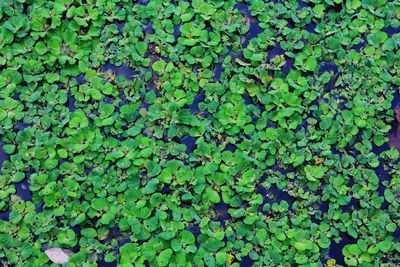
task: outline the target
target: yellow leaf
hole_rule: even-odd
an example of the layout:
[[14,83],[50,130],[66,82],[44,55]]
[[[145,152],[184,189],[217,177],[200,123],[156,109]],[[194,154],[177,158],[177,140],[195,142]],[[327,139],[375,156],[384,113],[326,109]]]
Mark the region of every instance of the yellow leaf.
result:
[[229,254],[228,257],[227,261],[230,265],[232,263],[235,258],[232,254]]
[[328,267],[335,267],[336,265],[336,260],[335,259],[331,259],[327,261],[327,263]]

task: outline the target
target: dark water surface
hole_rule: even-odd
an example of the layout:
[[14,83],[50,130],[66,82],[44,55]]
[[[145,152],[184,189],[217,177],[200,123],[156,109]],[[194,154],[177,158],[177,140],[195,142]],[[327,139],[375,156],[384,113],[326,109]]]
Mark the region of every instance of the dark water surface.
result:
[[337,264],[344,265],[344,258],[342,252],[343,247],[348,244],[355,244],[357,241],[357,239],[353,238],[346,233],[341,233],[340,237],[343,238],[337,243],[333,240],[331,240],[331,244],[329,250],[329,257],[333,259],[335,259]]
[[116,66],[109,63],[107,63],[101,67],[101,71],[104,72],[111,71],[113,74],[122,76],[126,79],[128,80],[132,80],[138,73],[126,63],[120,66]]
[[242,15],[249,20],[250,25],[250,29],[249,31],[244,37],[242,44],[243,47],[247,47],[248,44],[251,39],[256,38],[258,34],[259,34],[264,31],[259,27],[259,23],[257,19],[251,16],[247,5],[242,3],[239,3],[234,6],[240,11],[241,11]]
[[[3,149],[4,143],[4,142],[0,140],[0,167],[2,167],[4,161],[5,162],[7,160],[9,160],[9,155],[5,153]],[[0,172],[1,174],[1,169]]]
[[[390,141],[382,147],[374,147],[373,151],[377,154],[394,147],[400,150],[400,132],[399,128],[400,116],[400,96],[396,88],[392,105],[392,109],[396,111],[397,119],[392,124],[393,128],[388,135]],[[287,192],[277,188],[275,184],[269,188],[259,187],[255,193],[263,195],[263,205],[270,203],[278,203],[284,200],[291,206],[296,199],[289,195]],[[239,2],[235,7],[240,11],[250,24],[250,32],[242,38],[242,46],[246,48],[251,39],[255,38],[263,31],[259,26],[257,19],[251,15],[247,5]],[[338,264],[344,265],[342,250],[345,245],[356,243],[357,239],[351,237],[345,233],[341,234],[342,239],[337,243],[332,239],[329,251],[329,257],[335,259]],[[126,63],[120,66],[117,66],[107,63],[100,68],[102,72],[110,71],[117,75],[122,75],[126,80],[131,80],[139,74]],[[332,89],[338,77],[338,67],[332,62],[323,62],[320,66],[320,72],[328,71],[334,73],[333,77],[324,90],[328,91]],[[188,107],[193,114],[199,114],[205,117],[212,115],[210,113],[201,111],[199,105],[204,102],[206,98],[204,90],[201,89],[195,98],[193,104]],[[15,184],[16,190],[16,194],[23,199],[28,201],[32,200],[32,193],[29,189],[29,178],[25,178],[22,182]],[[213,219],[223,222],[232,219],[228,211],[229,205],[221,201],[222,202],[212,207],[217,217]],[[384,167],[383,162],[374,171],[379,176],[380,183],[378,190],[378,194],[382,197],[385,187],[382,182],[391,180],[391,176]],[[187,135],[181,138],[174,138],[173,140],[181,144],[186,144],[186,154],[192,153],[196,147],[196,138]],[[267,61],[271,61],[274,57],[283,55],[286,53],[278,43],[277,45],[268,51]],[[361,208],[358,200],[352,198],[348,204],[340,207],[343,212],[350,212]],[[253,105],[263,112],[265,107],[245,93],[244,100],[247,105]],[[294,59],[285,56],[286,62],[282,69],[282,74],[287,75],[294,65]],[[219,82],[224,69],[222,63],[217,63],[214,68],[214,81]],[[9,156],[2,150],[4,143],[0,140],[0,167],[5,161],[9,160]],[[75,110],[75,100],[69,91],[67,106],[71,112]],[[400,33],[400,28],[387,27],[383,30],[390,36]],[[245,256],[239,264],[244,267],[252,266],[253,262],[249,256]],[[33,124],[17,123],[13,131],[20,131],[28,127],[34,126]],[[116,266],[116,262],[108,263],[101,257],[98,262],[100,267],[112,266]],[[200,227],[193,225],[186,228],[197,236],[200,234]],[[321,212],[327,212],[329,207],[328,202],[322,201],[319,205]],[[235,153],[237,148],[234,144],[227,143],[224,149]],[[311,23],[304,27],[305,30],[311,33],[315,31],[316,25]],[[144,30],[146,34],[150,34],[154,33],[151,21]],[[86,82],[85,77],[82,75],[75,77],[79,85]],[[364,40],[352,48],[358,51],[366,44]],[[9,211],[0,213],[0,219],[8,220]],[[308,4],[298,0],[298,9],[307,8]],[[175,38],[180,36],[179,26],[174,26],[174,33]],[[117,22],[118,29],[121,33],[124,26],[124,22]],[[114,229],[111,233],[111,237],[118,237],[120,233]],[[167,194],[171,192],[170,188],[167,185],[161,192]],[[35,210],[40,213],[43,209],[43,204],[39,204]],[[104,99],[106,103],[111,103],[116,99],[108,97]],[[119,245],[130,242],[129,238],[123,238]],[[90,168],[85,171],[85,175],[88,175],[94,168]],[[335,154],[340,154],[333,145],[332,150]],[[388,204],[385,200],[381,208],[386,208]],[[400,229],[397,229],[395,236],[400,235]],[[146,4],[146,0],[140,0],[139,3]],[[130,102],[124,97],[124,103]],[[149,105],[144,102],[146,109]]]

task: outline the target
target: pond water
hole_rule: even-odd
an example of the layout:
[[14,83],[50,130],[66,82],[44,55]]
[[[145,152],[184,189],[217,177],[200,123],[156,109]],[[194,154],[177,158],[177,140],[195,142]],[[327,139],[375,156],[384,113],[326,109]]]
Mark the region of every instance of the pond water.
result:
[[[396,89],[395,97],[392,104],[392,109],[396,111],[397,120],[393,122],[393,128],[388,135],[390,141],[382,147],[374,148],[374,153],[379,153],[392,147],[394,147],[400,150],[400,130],[398,126],[400,121],[400,96]],[[259,187],[256,192],[263,195],[263,205],[267,203],[275,203],[284,200],[288,202],[290,207],[296,200],[286,192],[277,188],[274,184],[269,188]],[[243,37],[242,46],[246,48],[252,38],[256,38],[262,31],[256,18],[252,17],[246,4],[238,3],[236,6],[250,22],[250,30],[248,34]],[[329,257],[336,259],[337,264],[344,264],[342,252],[342,248],[347,244],[355,244],[357,240],[344,233],[341,234],[342,239],[337,243],[332,240],[332,242],[329,252]],[[130,67],[127,63],[117,67],[117,66],[107,63],[100,68],[102,72],[111,71],[116,75],[120,75],[129,81],[139,74]],[[232,219],[228,211],[229,205],[222,202],[213,206],[216,216],[214,219],[223,222]],[[323,62],[320,68],[320,72],[328,71],[334,73],[334,76],[326,86],[326,91],[332,89],[338,77],[338,67],[332,62]],[[207,118],[211,115],[207,112],[202,112],[198,106],[206,100],[205,92],[201,89],[189,108],[193,114],[198,113]],[[21,182],[16,184],[16,195],[25,200],[32,200],[32,194],[29,188],[28,178]],[[186,145],[186,153],[189,154],[193,152],[196,147],[196,138],[187,135],[181,138],[174,138],[173,141]],[[378,191],[382,197],[385,188],[381,182],[390,180],[390,176],[382,163],[375,171],[380,180],[380,185]],[[276,46],[268,51],[267,61],[271,60],[275,57],[286,53],[278,43]],[[361,208],[359,201],[353,198],[347,205],[341,207],[342,212],[352,212],[352,210]],[[214,81],[219,82],[224,69],[222,63],[216,63],[214,70]],[[259,103],[254,101],[247,93],[243,97],[247,105],[254,105],[261,111],[265,110],[264,106]],[[294,65],[294,59],[286,57],[286,62],[282,69],[282,74],[287,75]],[[9,160],[9,156],[2,149],[4,143],[0,140],[0,166],[7,160]],[[75,110],[75,100],[69,92],[67,106],[71,112]],[[240,266],[252,266],[253,262],[247,255],[241,261]],[[387,27],[383,30],[390,36],[399,32],[398,28]],[[200,228],[194,225],[186,228],[196,235],[200,235]],[[305,25],[304,29],[311,33],[315,31],[316,25],[312,23]],[[14,128],[15,131],[19,131],[33,124],[19,123]],[[99,267],[116,266],[116,263],[106,263],[103,259],[99,259]],[[235,152],[237,148],[235,145],[229,143],[225,145],[225,150]],[[324,212],[328,210],[329,206],[327,202],[320,202],[320,210]],[[82,75],[75,77],[79,85],[86,82],[85,77]],[[8,220],[9,210],[0,214],[0,219]],[[146,34],[153,33],[151,21],[145,29]],[[298,0],[298,10],[309,5],[299,0]],[[180,36],[179,26],[174,28],[174,37]],[[118,237],[119,231],[114,229],[111,233],[112,237]],[[105,99],[105,103],[112,103],[115,98],[109,97]],[[117,22],[118,30],[122,31],[124,24]],[[364,43],[362,42],[353,48],[357,50],[361,49]],[[43,204],[37,206],[37,212],[43,211]],[[161,193],[166,193],[170,192],[169,187],[165,187]],[[87,176],[94,168],[90,168],[84,172]],[[123,238],[121,244],[129,242],[129,238]],[[333,147],[333,153],[338,154],[340,153]],[[388,203],[384,203],[382,208],[386,208]],[[144,108],[149,106],[143,101]],[[166,131],[162,139],[166,140]],[[399,229],[394,235],[400,235]],[[130,101],[124,97],[125,103]],[[148,1],[138,1],[143,4]]]
[[[264,204],[278,202],[284,200],[288,202],[291,207],[295,199],[285,192],[273,185],[268,189],[262,187],[258,188],[256,192],[264,196]],[[332,240],[329,252],[329,257],[334,258],[338,264],[344,264],[343,257],[341,250],[347,244],[353,244],[358,240],[351,237],[345,233],[341,233],[341,240],[337,243]],[[393,122],[393,128],[389,134],[390,142],[379,148],[375,148],[375,152],[379,153],[387,149],[391,146],[400,149],[400,136],[398,128],[398,121]],[[126,79],[130,79],[136,74],[127,66],[116,67],[110,64],[106,64],[102,69],[106,71],[110,70],[119,75],[124,75]],[[15,185],[18,196],[25,200],[32,200],[32,194],[29,188],[28,178]],[[222,203],[212,206],[217,215],[216,220],[223,222],[232,218],[228,212],[229,205]],[[186,153],[191,153],[196,147],[196,139],[190,136],[185,136],[181,138],[174,138],[173,140],[179,143],[187,145]],[[203,90],[201,90],[190,107],[191,112],[200,112],[198,105],[205,100],[205,95]],[[380,182],[389,180],[390,176],[381,164],[375,171],[380,179]],[[341,207],[343,212],[350,212],[354,209],[360,209],[359,202],[353,198],[349,204]],[[400,96],[397,91],[391,107],[397,112],[400,119],[400,111],[399,106],[400,100]],[[332,63],[321,64],[321,71],[328,71],[337,72],[337,67]],[[244,95],[246,105],[256,105],[262,110],[263,106],[253,101],[248,95]],[[247,256],[242,259],[240,265],[245,267],[253,265],[253,261]],[[0,166],[10,157],[0,148]],[[17,131],[32,126],[32,124],[18,123],[13,129]],[[100,267],[112,266],[116,266],[116,262],[107,263],[101,258],[98,263]],[[186,228],[196,235],[200,234],[200,230],[197,225]],[[71,111],[75,109],[74,104],[75,100],[69,96],[68,106]],[[225,149],[233,152],[237,149],[235,145],[229,143],[225,145]],[[320,207],[321,211],[328,212],[328,202],[321,202]],[[9,210],[0,214],[0,219],[8,220]],[[284,52],[280,47],[276,47],[273,54],[279,55]],[[378,191],[381,196],[384,190],[384,187],[381,182]],[[77,77],[78,83],[85,83],[84,77]],[[219,75],[222,71],[222,65],[215,68],[215,72],[219,72]],[[44,209],[42,204],[37,207],[37,213]],[[333,87],[334,81],[332,81],[326,86],[330,89]],[[93,169],[90,168],[85,171],[86,176]],[[171,189],[165,188],[161,193],[166,193]],[[118,236],[119,232],[115,232],[112,236]],[[383,203],[383,208],[387,207],[387,203]],[[124,238],[125,242],[129,242],[129,238]],[[0,141],[1,148],[4,143]],[[400,234],[398,230],[395,236]],[[218,77],[217,73],[214,77]]]
[[249,20],[250,26],[249,32],[244,36],[243,35],[242,47],[246,48],[248,44],[251,39],[256,38],[259,33],[263,32],[263,30],[259,27],[259,23],[257,19],[256,18],[251,16],[247,5],[242,3],[239,3],[234,6],[240,11],[241,11],[242,15]]
[[116,66],[112,64],[108,63],[107,63],[101,67],[101,71],[104,72],[110,71],[114,74],[118,76],[119,75],[124,76],[124,78],[128,80],[132,80],[138,73],[126,63],[120,66]]
[[4,152],[3,148],[4,142],[3,142],[0,140],[0,166],[1,167],[4,161],[5,162],[7,160],[9,160],[9,155]]

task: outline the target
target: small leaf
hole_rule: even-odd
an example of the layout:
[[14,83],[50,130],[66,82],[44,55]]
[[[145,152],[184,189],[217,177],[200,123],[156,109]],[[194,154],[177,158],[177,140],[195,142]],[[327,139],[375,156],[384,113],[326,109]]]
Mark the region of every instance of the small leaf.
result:
[[159,73],[163,71],[164,71],[164,70],[166,63],[164,60],[159,60],[155,62],[154,62],[152,66],[152,69],[157,72]]

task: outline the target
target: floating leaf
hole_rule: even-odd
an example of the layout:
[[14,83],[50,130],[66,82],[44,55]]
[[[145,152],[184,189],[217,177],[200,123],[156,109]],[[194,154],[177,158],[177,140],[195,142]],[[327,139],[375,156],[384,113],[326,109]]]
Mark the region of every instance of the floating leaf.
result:
[[59,248],[51,248],[46,250],[45,249],[45,253],[52,262],[57,264],[61,264],[68,263],[70,258],[69,256],[63,249]]

